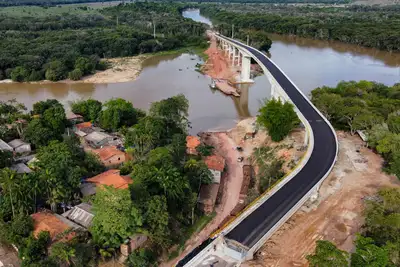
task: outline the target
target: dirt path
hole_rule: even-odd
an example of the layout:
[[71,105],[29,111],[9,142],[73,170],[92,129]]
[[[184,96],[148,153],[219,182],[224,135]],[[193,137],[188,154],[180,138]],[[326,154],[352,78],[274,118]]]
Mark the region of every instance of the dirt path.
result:
[[227,179],[220,184],[225,184],[220,203],[216,206],[215,210],[217,214],[211,222],[203,229],[186,243],[184,251],[181,256],[173,261],[162,263],[160,267],[172,266],[181,259],[193,249],[199,245],[205,240],[206,240],[213,231],[217,229],[224,219],[229,216],[231,212],[238,202],[243,177],[242,164],[237,162],[237,158],[239,157],[239,152],[235,149],[236,145],[232,138],[229,137],[227,133],[212,133],[209,142],[214,145],[216,153],[224,156],[226,163],[226,171],[224,174],[222,179]]
[[218,49],[216,40],[214,36],[210,36],[210,46],[205,52],[208,56],[208,60],[204,65],[202,69],[204,73],[215,79],[227,80],[229,81],[236,82],[236,77],[238,74],[235,68],[231,66],[231,63],[230,63],[222,50]]
[[353,241],[363,222],[362,213],[364,196],[375,194],[379,188],[386,186],[400,186],[399,180],[395,177],[384,174],[381,170],[382,159],[367,148],[362,147],[362,142],[358,137],[339,132],[339,155],[338,162],[329,177],[322,185],[317,203],[308,203],[274,234],[270,240],[260,250],[256,256],[256,260],[243,264],[243,266],[264,267],[308,266],[305,256],[313,252],[315,248],[315,240],[324,239],[332,241],[342,249],[350,252],[353,248]]

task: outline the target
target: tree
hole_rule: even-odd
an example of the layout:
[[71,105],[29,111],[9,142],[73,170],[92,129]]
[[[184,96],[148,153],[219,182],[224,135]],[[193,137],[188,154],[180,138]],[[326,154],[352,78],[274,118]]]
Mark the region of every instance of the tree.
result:
[[267,101],[261,109],[260,107],[259,113],[260,113],[257,117],[257,123],[266,128],[267,128],[272,140],[276,142],[283,140],[284,137],[288,135],[291,130],[300,122],[294,110],[292,104],[288,102],[282,103],[281,100],[272,99]]
[[54,105],[45,110],[41,119],[44,120],[45,125],[52,129],[55,133],[59,135],[63,134],[65,130],[66,120],[66,116],[64,108],[60,103],[58,103]]
[[390,113],[392,114],[389,114],[387,121],[388,126],[390,131],[397,134],[400,134],[400,118],[399,114],[395,113]]
[[68,78],[74,81],[77,81],[81,79],[83,75],[83,72],[78,68],[75,69],[68,73]]
[[165,248],[170,243],[168,239],[169,233],[168,225],[169,221],[169,214],[167,208],[167,201],[165,196],[154,195],[156,196],[151,197],[147,204],[144,215],[143,214],[144,223],[149,230],[151,237],[155,243],[159,244]]
[[272,41],[270,39],[266,39],[268,40],[263,41],[262,45],[259,48],[260,51],[263,51],[268,52],[270,49],[272,45]]
[[99,101],[93,99],[90,99],[86,100],[82,100],[74,102],[71,105],[72,112],[83,116],[86,121],[90,121],[94,122],[98,119],[102,109],[102,103]]
[[374,244],[374,240],[368,237],[364,237],[358,234],[356,241],[356,252],[351,255],[351,267],[365,267],[363,266],[371,267],[383,267],[390,266],[389,254],[388,250],[384,247],[379,247]]
[[309,255],[305,257],[309,262],[311,267],[347,267],[349,264],[349,256],[347,252],[337,249],[335,245],[328,241],[324,240],[318,240],[315,252],[315,254]]
[[82,72],[83,75],[91,74],[95,70],[95,66],[96,66],[89,58],[81,57],[79,57],[75,62],[75,70],[78,69]]
[[138,227],[142,225],[142,219],[140,213],[134,206],[131,199],[129,191],[125,189],[116,189],[112,187],[105,186],[105,187],[97,191],[93,204],[93,209],[96,215],[93,220],[92,226],[90,230],[93,236],[95,242],[105,248],[109,247],[114,248],[118,247],[124,240],[138,231]]
[[0,101],[0,124],[6,124],[6,123],[10,124],[14,123],[17,119],[24,118],[28,119],[27,113],[26,115],[25,112],[27,109],[25,105],[16,101],[15,99],[10,99],[12,100],[4,101]]
[[14,207],[14,202],[13,198],[15,198],[16,190],[14,181],[17,179],[17,173],[7,168],[0,170],[0,185],[4,193],[6,193],[9,197],[10,201],[10,205],[12,212],[12,216],[14,217],[16,213],[16,211]]
[[34,145],[36,147],[46,146],[50,141],[55,140],[61,140],[62,136],[61,135],[56,133],[50,128],[45,125],[43,120],[37,118],[30,121],[25,131],[23,139]]
[[189,159],[189,160],[185,162],[185,173],[191,185],[192,190],[195,192],[199,192],[199,191],[201,184],[211,184],[213,181],[213,177],[211,172],[208,168],[203,161],[199,161],[195,159]]
[[76,251],[74,247],[67,243],[63,242],[58,242],[53,245],[52,244],[51,252],[51,256],[58,260],[61,264],[66,264],[69,266],[73,265],[72,264],[72,258],[76,256]]
[[22,265],[23,266],[31,266],[31,264],[37,264],[43,260],[47,257],[47,247],[50,241],[50,236],[49,232],[42,232],[41,231],[36,239],[32,234],[29,238],[26,239],[25,244],[21,247],[19,249],[19,256],[22,260],[23,258]]
[[186,134],[189,126],[188,118],[188,110],[189,104],[187,99],[181,94],[176,96],[156,102],[152,103],[150,108],[149,115],[157,118],[161,118],[165,122],[166,130],[166,137],[170,138],[175,134]]
[[18,82],[22,82],[28,78],[29,74],[27,70],[23,67],[19,66],[12,70],[11,75],[11,79],[14,81]]
[[48,99],[44,101],[40,101],[33,104],[33,108],[32,113],[35,115],[43,115],[46,110],[54,106],[62,105],[61,104],[58,100],[54,99]]
[[116,98],[118,99],[114,99],[107,101],[104,105],[105,109],[101,112],[100,119],[100,126],[105,129],[116,131],[123,126],[132,126],[138,122],[139,118],[143,116],[143,113],[133,107],[132,103],[120,98]]
[[64,79],[66,76],[67,70],[65,66],[61,61],[57,60],[48,63],[45,74],[46,79],[52,81],[56,81]]
[[353,124],[354,130],[367,130],[371,128],[372,126],[383,123],[384,119],[382,117],[367,111],[354,118]]
[[57,204],[61,202],[68,202],[73,198],[74,194],[79,188],[80,180],[85,173],[81,166],[83,159],[76,155],[76,154],[69,144],[65,142],[51,141],[48,146],[43,147],[38,150],[37,156],[38,162],[36,163],[40,177],[44,184],[43,185],[47,197],[47,201],[51,206],[52,210],[56,211]]

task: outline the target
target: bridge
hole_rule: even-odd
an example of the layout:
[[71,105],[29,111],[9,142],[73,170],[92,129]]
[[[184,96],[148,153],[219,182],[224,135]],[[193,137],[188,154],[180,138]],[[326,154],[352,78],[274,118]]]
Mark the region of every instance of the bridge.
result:
[[214,234],[200,246],[196,248],[176,265],[189,267],[206,266],[223,267],[238,266],[243,262],[252,258],[254,254],[277,229],[285,222],[309,199],[318,196],[318,190],[321,184],[331,171],[337,158],[338,148],[337,138],[333,127],[302,92],[296,86],[277,65],[264,54],[256,49],[233,39],[218,34],[214,34],[221,48],[225,50],[233,64],[241,65],[241,82],[251,82],[250,71],[250,63],[252,58],[261,66],[271,85],[271,96],[294,104],[296,112],[305,128],[306,132],[304,143],[306,147],[305,154],[293,171],[286,176],[270,191],[266,192],[252,203],[236,218]]

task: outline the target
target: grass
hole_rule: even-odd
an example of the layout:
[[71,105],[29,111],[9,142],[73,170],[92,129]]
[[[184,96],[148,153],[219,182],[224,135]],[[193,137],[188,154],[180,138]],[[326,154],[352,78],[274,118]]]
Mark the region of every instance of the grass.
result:
[[205,61],[207,56],[204,52],[205,50],[205,48],[198,46],[191,46],[187,47],[184,47],[172,50],[162,51],[157,52],[153,53],[146,53],[142,55],[155,56],[171,55],[175,54],[186,53],[195,54],[199,56]]
[[212,214],[208,215],[202,215],[195,223],[185,230],[185,232],[182,237],[176,249],[170,253],[169,257],[169,261],[177,257],[183,250],[185,246],[186,241],[193,235],[199,232],[217,215],[214,211]]

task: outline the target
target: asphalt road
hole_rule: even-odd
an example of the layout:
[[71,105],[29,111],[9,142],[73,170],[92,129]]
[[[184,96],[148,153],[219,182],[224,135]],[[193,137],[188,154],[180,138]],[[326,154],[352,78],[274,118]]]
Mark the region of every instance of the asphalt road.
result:
[[328,171],[334,162],[337,150],[336,138],[330,127],[314,108],[279,69],[270,61],[268,57],[254,49],[245,46],[236,41],[230,40],[241,46],[249,51],[259,59],[274,77],[299,110],[310,123],[314,137],[314,147],[311,156],[306,164],[295,177],[294,177],[278,191],[234,228],[225,237],[237,241],[250,248],[256,244],[297,202],[317,183],[321,180]]

